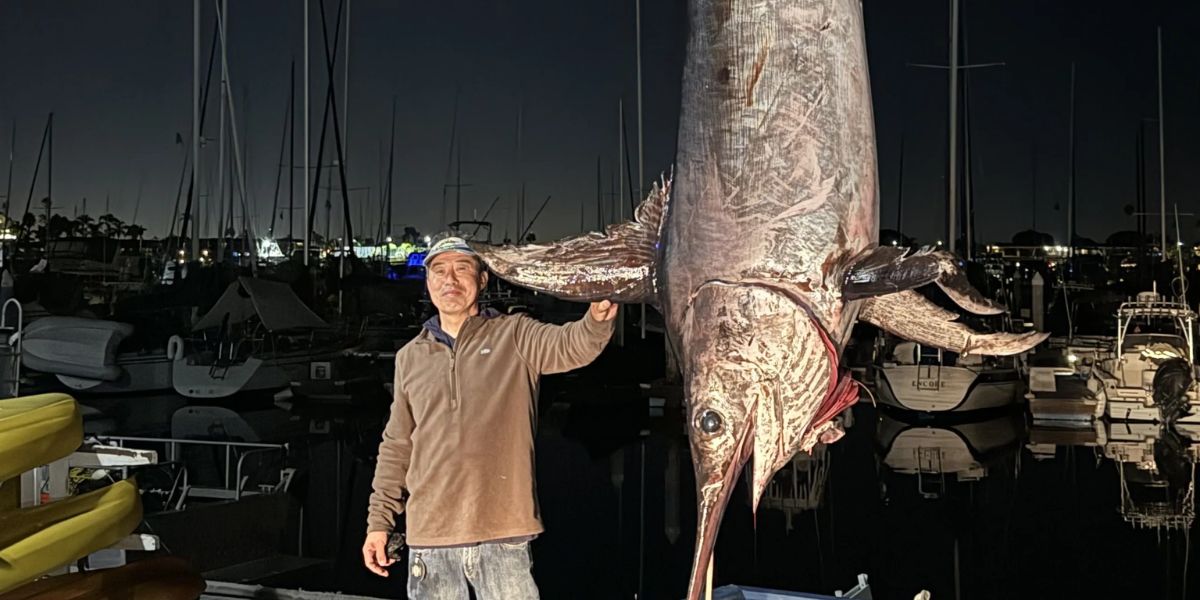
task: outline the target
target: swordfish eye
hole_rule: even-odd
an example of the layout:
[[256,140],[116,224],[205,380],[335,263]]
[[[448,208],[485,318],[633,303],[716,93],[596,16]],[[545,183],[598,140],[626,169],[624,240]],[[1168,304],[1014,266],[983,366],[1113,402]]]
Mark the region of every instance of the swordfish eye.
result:
[[709,409],[703,411],[698,415],[697,426],[703,433],[710,435],[720,432],[723,427],[723,420],[720,414],[713,410]]

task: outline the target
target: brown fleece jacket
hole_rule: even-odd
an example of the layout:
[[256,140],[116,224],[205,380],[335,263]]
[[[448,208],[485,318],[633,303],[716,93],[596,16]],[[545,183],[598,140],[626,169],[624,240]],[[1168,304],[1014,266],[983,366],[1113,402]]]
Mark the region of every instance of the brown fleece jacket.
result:
[[452,349],[425,330],[396,353],[393,407],[379,449],[368,516],[368,532],[393,530],[396,514],[406,511],[407,543],[414,546],[449,546],[532,535],[543,532],[534,479],[534,435],[539,375],[565,372],[590,364],[601,352],[613,333],[614,321],[598,322],[586,314],[579,320],[562,326],[542,323],[525,316],[470,317],[462,326]]

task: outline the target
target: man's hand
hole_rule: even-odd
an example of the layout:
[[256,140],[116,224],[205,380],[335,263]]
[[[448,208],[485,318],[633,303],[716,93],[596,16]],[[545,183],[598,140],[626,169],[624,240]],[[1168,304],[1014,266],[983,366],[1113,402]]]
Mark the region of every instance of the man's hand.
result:
[[599,322],[604,322],[613,320],[616,316],[618,310],[618,306],[610,301],[606,300],[598,302],[590,303],[589,314],[592,319]]
[[394,561],[387,556],[387,545],[389,534],[383,531],[375,531],[367,534],[362,550],[364,564],[368,570],[382,577],[387,577],[388,573],[384,567],[390,566]]

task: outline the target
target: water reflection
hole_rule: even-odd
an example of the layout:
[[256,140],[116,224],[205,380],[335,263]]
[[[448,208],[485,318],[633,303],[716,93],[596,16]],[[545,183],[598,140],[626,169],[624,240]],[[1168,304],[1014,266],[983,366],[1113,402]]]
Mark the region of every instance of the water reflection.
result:
[[886,498],[888,474],[915,476],[917,493],[925,499],[943,498],[951,484],[977,481],[987,476],[991,468],[1016,461],[1024,428],[1023,414],[1011,411],[977,421],[914,421],[902,414],[879,411],[875,440],[883,468],[880,481]]
[[[1194,471],[1200,452],[1200,428],[1167,432],[1152,424],[1103,424],[1075,430],[1027,426],[1023,409],[947,421],[923,419],[871,407],[867,402],[842,415],[847,434],[841,441],[794,457],[772,480],[756,514],[750,510],[747,486],[740,481],[725,516],[716,549],[716,583],[828,594],[852,586],[858,573],[868,573],[876,598],[911,598],[918,590],[929,589],[935,598],[990,599],[1061,597],[1187,598],[1189,576],[1190,530],[1194,525]],[[686,589],[695,529],[695,480],[679,411],[647,418],[643,402],[635,413],[609,401],[566,405],[547,414],[538,433],[538,489],[547,530],[534,545],[535,574],[546,598],[681,598]],[[342,585],[342,591],[403,598],[403,591],[363,575],[364,585]]]
[[1035,427],[1030,436],[1030,449],[1037,456],[1047,458],[1057,455],[1059,450],[1080,447],[1094,448],[1099,455],[1115,464],[1119,488],[1119,510],[1125,522],[1137,529],[1153,529],[1160,533],[1167,531],[1188,531],[1194,526],[1196,464],[1200,458],[1200,425],[1165,426],[1155,423],[1121,422],[1116,423],[1096,422],[1088,429],[1062,429]]
[[810,453],[800,453],[793,457],[790,462],[781,469],[769,484],[760,505],[760,510],[777,510],[785,516],[785,530],[791,532],[794,528],[794,519],[801,513],[818,509],[824,500],[830,465],[830,456],[829,447],[824,444],[817,444]]

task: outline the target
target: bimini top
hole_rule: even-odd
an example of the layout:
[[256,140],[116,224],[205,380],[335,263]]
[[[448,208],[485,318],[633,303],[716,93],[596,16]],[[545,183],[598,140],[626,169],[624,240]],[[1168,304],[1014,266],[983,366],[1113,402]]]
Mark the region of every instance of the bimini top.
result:
[[197,331],[221,326],[227,314],[230,325],[240,323],[257,316],[266,329],[272,332],[301,329],[324,329],[330,326],[300,300],[288,284],[240,276],[237,281],[230,284],[212,308],[191,329]]

